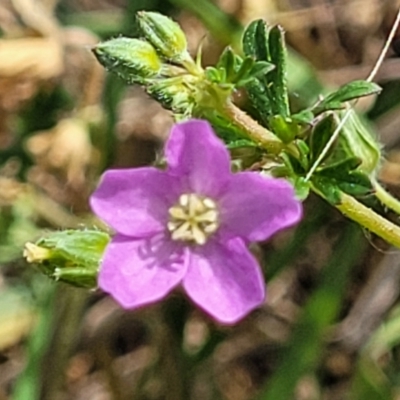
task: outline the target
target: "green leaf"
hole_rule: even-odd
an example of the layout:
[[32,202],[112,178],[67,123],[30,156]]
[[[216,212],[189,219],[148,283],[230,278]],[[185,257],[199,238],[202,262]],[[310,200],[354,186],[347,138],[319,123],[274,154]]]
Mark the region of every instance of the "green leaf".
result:
[[285,117],[290,116],[289,104],[289,100],[287,86],[287,70],[286,72],[287,64],[287,54],[284,36],[284,31],[282,27],[278,26],[275,26],[270,29],[268,38],[270,58],[266,60],[277,66],[274,70],[270,72],[269,77],[271,81],[270,92],[271,97],[269,98],[274,109],[274,114],[280,114]]
[[250,75],[253,77],[258,77],[266,74],[276,68],[275,67],[274,65],[265,61],[258,61],[256,62],[255,62],[251,70]]
[[299,151],[299,161],[305,171],[309,170],[309,157],[310,151],[309,147],[305,141],[300,139],[296,139],[295,143]]
[[241,81],[245,82],[246,78],[248,79],[251,78],[249,73],[250,73],[255,63],[254,59],[250,57],[246,57],[243,61],[237,73],[234,75],[233,79],[233,83],[238,83]]
[[378,93],[382,90],[380,86],[372,82],[361,80],[353,81],[341,87],[335,92],[327,96],[324,101],[329,102],[345,102],[362,97]]
[[289,143],[293,141],[300,131],[302,127],[296,122],[291,119],[278,114],[273,116],[269,118],[269,126],[272,131],[285,143]]
[[292,120],[302,124],[307,125],[312,123],[314,119],[314,114],[309,110],[304,110],[300,112],[295,114],[292,114],[291,116]]
[[256,60],[266,61],[270,60],[269,54],[269,50],[268,37],[269,33],[266,24],[264,20],[259,19],[252,22],[246,28],[243,35],[242,42],[243,50],[245,55],[253,57]]
[[205,74],[208,80],[212,82],[221,83],[219,82],[225,81],[224,70],[221,71],[221,69],[213,67],[210,66],[205,69]]
[[137,13],[137,19],[141,32],[146,39],[156,50],[159,55],[164,58],[178,64],[185,62],[191,62],[191,59],[187,51],[187,43],[186,36],[179,25],[168,17],[156,12],[151,12],[141,11]]
[[349,158],[319,169],[317,171],[318,174],[326,177],[335,178],[345,180],[349,173],[355,171],[357,167],[361,164],[361,160],[357,157],[349,157]]
[[308,197],[310,191],[311,185],[309,181],[306,181],[304,177],[296,177],[295,179],[291,181],[295,189],[296,196],[299,200],[303,201],[304,200]]
[[248,97],[254,109],[254,118],[264,126],[269,127],[269,117],[272,115],[271,110],[271,104],[267,94],[267,90],[265,85],[258,79],[254,79],[245,85],[248,95]]
[[[242,44],[244,55],[252,57],[257,61],[269,62],[268,37],[268,30],[264,20],[256,20],[249,24],[245,30],[242,39]],[[255,117],[263,126],[268,126],[268,119],[271,114],[272,116],[271,104],[268,93],[267,83],[262,75],[258,79],[254,79],[245,85],[249,99],[255,111]]]
[[374,134],[363,121],[360,116],[358,116],[354,110],[349,110],[350,114],[341,132],[339,139],[339,144],[347,154],[358,157],[362,162],[359,168],[362,171],[368,174],[375,172],[379,165],[381,160],[381,146]]
[[381,87],[374,83],[362,80],[353,81],[341,87],[336,91],[330,94],[319,103],[315,107],[313,110],[317,115],[325,111],[330,110],[335,110],[343,108],[343,103],[355,99],[373,94],[379,93],[381,91]]
[[329,180],[331,184],[348,194],[356,197],[370,195],[373,191],[373,186],[369,177],[365,174],[357,169],[361,162],[359,158],[355,157],[351,157],[347,159],[321,169],[316,172],[315,176],[320,178]]
[[245,30],[242,41],[244,53],[248,56],[252,57],[257,61],[261,61],[268,62],[276,67],[268,70],[259,78],[259,85],[253,83],[246,86],[250,100],[258,113],[258,118],[264,125],[268,126],[267,116],[280,114],[284,117],[288,117],[290,113],[286,79],[286,50],[283,31],[281,27],[277,26],[269,28],[264,20],[258,20],[251,23]]
[[216,66],[217,69],[222,69],[224,70],[226,75],[226,79],[228,82],[232,82],[232,80],[235,75],[238,68],[238,63],[242,62],[240,61],[234,53],[231,47],[226,47],[220,57]]
[[[337,126],[337,121],[335,115],[331,113],[321,120],[317,124],[312,131],[310,138],[311,161],[313,162],[317,160],[321,153],[323,151],[335,130]],[[329,151],[325,158],[329,156],[330,152]]]
[[314,175],[312,179],[312,184],[317,191],[320,192],[323,196],[330,204],[335,205],[340,204],[341,198],[340,194],[340,190],[337,186],[331,179],[318,175]]

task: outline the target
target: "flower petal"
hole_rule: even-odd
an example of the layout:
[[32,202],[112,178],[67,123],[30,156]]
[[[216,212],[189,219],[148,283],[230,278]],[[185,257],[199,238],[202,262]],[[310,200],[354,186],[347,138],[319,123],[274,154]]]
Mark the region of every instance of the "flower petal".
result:
[[298,222],[302,215],[302,207],[301,202],[296,199],[293,187],[286,181],[282,179],[266,178],[252,172],[245,172],[232,175],[231,182],[224,195],[220,199],[219,203],[221,216],[221,233],[228,236],[239,237],[249,241],[258,241],[265,240],[281,229],[291,226]]
[[178,196],[177,179],[172,177],[166,172],[149,167],[144,168],[113,170],[106,171],[97,189],[90,198],[90,202],[93,212],[119,233],[138,238],[164,230],[168,219],[168,209]]
[[159,300],[179,284],[186,272],[187,264],[184,250],[175,244],[164,239],[162,235],[150,239],[136,240],[120,235],[116,235],[106,249],[98,278],[98,284],[101,289],[109,294],[125,308],[133,308]]
[[174,125],[171,132],[169,139],[166,145],[165,153],[169,167],[169,171],[183,178],[188,190],[207,196],[216,197],[224,188],[224,186],[231,174],[230,169],[230,160],[228,152],[221,140],[217,138],[210,125],[207,121],[199,120],[191,120],[186,122]]
[[245,246],[242,240],[236,238],[222,245],[216,241],[191,249],[188,270],[183,282],[183,286],[191,299],[218,321],[229,324],[234,323],[242,318],[253,309],[260,305],[264,301],[265,293],[263,277],[257,262]]

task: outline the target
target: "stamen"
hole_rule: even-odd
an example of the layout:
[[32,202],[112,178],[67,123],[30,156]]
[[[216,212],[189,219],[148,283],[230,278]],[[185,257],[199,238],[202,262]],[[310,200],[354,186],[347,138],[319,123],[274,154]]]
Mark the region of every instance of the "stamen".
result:
[[209,236],[216,232],[219,226],[218,220],[219,214],[217,209],[217,205],[212,199],[194,194],[184,194],[180,196],[177,204],[169,209],[170,220],[166,226],[171,233],[171,239],[192,242],[201,245],[205,244]]

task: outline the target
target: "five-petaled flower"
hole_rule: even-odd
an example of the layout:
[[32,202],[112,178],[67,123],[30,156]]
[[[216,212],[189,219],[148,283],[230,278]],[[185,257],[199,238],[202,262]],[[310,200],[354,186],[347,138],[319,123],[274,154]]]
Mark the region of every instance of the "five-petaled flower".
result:
[[299,222],[302,210],[300,202],[296,199],[292,186],[283,179],[265,178],[254,172],[231,173],[229,154],[223,143],[218,139],[206,121],[192,120],[174,126],[165,147],[165,154],[168,165],[167,170],[160,170],[153,167],[119,170],[110,170],[105,173],[98,188],[91,197],[91,206],[94,212],[117,232],[106,249],[99,273],[98,282],[100,288],[109,293],[125,308],[133,308],[159,300],[169,293],[176,285],[181,285],[193,302],[222,323],[234,323],[263,302],[265,295],[264,280],[258,263],[246,247],[249,242],[265,240],[279,230]]

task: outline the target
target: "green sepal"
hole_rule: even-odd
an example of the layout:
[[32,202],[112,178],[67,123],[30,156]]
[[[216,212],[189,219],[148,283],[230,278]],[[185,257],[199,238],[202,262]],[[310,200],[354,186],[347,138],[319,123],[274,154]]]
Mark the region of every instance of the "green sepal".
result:
[[136,83],[143,84],[147,78],[158,76],[162,68],[162,63],[153,47],[147,42],[138,39],[124,38],[122,37],[113,39],[97,44],[92,50],[99,62],[107,69],[121,77],[126,83],[131,84]]
[[360,116],[358,116],[354,110],[350,109],[348,118],[341,132],[339,139],[339,144],[343,151],[348,155],[357,157],[362,161],[358,169],[363,172],[369,175],[373,175],[378,168],[381,160],[381,145],[374,136],[374,133],[369,130],[367,125],[362,120]]
[[187,42],[185,34],[177,23],[165,16],[156,12],[150,12],[142,11],[137,13],[138,24],[141,32],[148,42],[152,44],[152,45],[161,57],[178,64],[185,62],[193,62],[187,51]]
[[35,245],[31,244],[27,244],[25,248],[24,254],[29,262],[36,264],[43,273],[55,280],[59,280],[79,287],[94,288],[97,286],[97,273],[106,245],[109,243],[110,237],[107,233],[96,230],[68,230],[60,232],[53,232],[38,240]]
[[182,81],[179,77],[174,77],[172,78],[167,78],[160,80],[151,80],[146,87],[146,90],[149,95],[159,102],[166,108],[171,110],[176,114],[181,114],[189,118],[192,115],[194,106],[194,96],[189,86]]

